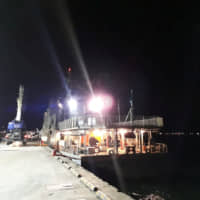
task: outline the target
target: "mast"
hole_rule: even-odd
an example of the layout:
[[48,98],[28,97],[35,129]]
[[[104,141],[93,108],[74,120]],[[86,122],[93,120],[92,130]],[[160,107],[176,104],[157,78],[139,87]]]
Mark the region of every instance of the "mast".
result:
[[130,104],[130,108],[127,115],[125,119],[125,121],[129,121],[127,120],[130,119],[128,120],[132,122],[134,117],[134,112],[133,114],[134,109],[133,100],[133,91],[131,88],[130,93],[130,102],[129,100]]
[[133,113],[134,109],[133,104],[133,91],[131,88],[130,95],[130,120],[132,123],[133,119]]
[[122,121],[121,120],[120,109],[120,104],[119,99],[117,104],[118,118],[118,122]]
[[15,121],[21,121],[22,110],[23,100],[24,88],[21,84],[19,87],[19,95],[17,99],[17,112],[16,116]]

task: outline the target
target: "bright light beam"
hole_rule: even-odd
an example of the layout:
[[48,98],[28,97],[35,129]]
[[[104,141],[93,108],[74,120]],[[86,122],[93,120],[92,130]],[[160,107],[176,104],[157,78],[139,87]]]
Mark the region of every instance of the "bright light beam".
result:
[[[58,15],[59,15],[61,19],[62,27],[64,27],[66,34],[66,36],[70,37],[70,40],[67,38],[68,41],[71,41],[71,43],[78,61],[80,66],[80,68],[86,81],[88,88],[91,94],[93,95],[93,90],[92,86],[87,69],[84,61],[83,58],[78,41],[74,30],[73,25],[71,21],[69,12],[68,7],[66,4],[66,2],[60,0],[58,3],[60,5],[57,5],[58,11]],[[67,10],[63,10],[66,9],[67,7]]]
[[55,49],[52,43],[52,41],[50,37],[47,29],[44,23],[41,24],[41,29],[44,35],[43,40],[44,42],[45,40],[45,44],[47,47],[47,51],[49,54],[53,65],[57,71],[61,80],[61,82],[63,85],[65,89],[67,94],[70,95],[71,95],[71,91],[69,87],[68,86],[67,82],[62,70],[61,66],[59,62],[59,60],[56,54]]

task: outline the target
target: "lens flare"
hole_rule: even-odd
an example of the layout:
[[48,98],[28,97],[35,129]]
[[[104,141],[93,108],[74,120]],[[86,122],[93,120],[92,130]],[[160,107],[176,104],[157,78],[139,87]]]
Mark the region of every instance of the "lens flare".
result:
[[[79,64],[80,69],[83,74],[83,76],[85,80],[89,90],[92,95],[93,95],[93,90],[89,75],[87,68],[84,61],[79,43],[77,39],[76,33],[75,33],[72,21],[71,20],[70,13],[67,3],[63,1],[57,1],[57,6],[56,4],[57,9],[57,13],[60,19],[60,21],[64,30],[66,38],[66,43],[69,44],[68,40],[70,42],[77,60]],[[67,12],[66,10],[67,8]]]
[[101,112],[103,111],[111,108],[113,104],[113,100],[112,97],[111,97],[107,95],[97,95],[99,96],[94,96],[89,100],[88,105],[88,110],[92,112],[102,113]]
[[103,109],[104,107],[104,103],[102,98],[100,97],[94,97],[89,101],[88,106],[89,111],[100,113]]

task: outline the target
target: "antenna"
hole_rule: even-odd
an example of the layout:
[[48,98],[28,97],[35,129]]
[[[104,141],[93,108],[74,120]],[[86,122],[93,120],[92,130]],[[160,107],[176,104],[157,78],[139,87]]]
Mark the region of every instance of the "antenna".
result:
[[118,118],[118,122],[122,121],[121,120],[120,109],[120,103],[119,98],[117,104]]
[[131,122],[132,120],[133,122],[133,117],[134,117],[133,113],[134,109],[133,100],[133,91],[131,88],[130,93],[130,102],[129,100],[130,104],[130,108],[127,115],[125,119],[125,121],[128,121],[129,117]]

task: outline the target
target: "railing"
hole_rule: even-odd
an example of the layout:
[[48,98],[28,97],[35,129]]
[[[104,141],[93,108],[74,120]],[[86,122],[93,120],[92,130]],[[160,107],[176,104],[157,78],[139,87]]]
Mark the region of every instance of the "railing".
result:
[[105,118],[99,115],[92,115],[86,114],[88,115],[84,115],[76,116],[72,117],[61,122],[59,122],[58,126],[60,130],[67,129],[78,129],[76,128],[82,129],[86,129],[95,127],[96,128],[105,128]]
[[113,120],[109,120],[107,126],[120,127],[133,127],[146,128],[150,127],[155,128],[160,128],[164,126],[163,118],[162,117],[154,116],[135,116],[133,120],[134,121],[122,121],[118,122]]
[[[98,114],[89,114],[85,115],[75,116],[60,122],[59,122],[58,126],[60,130],[67,129],[86,129],[95,127],[96,128],[115,127],[138,127],[142,128],[153,127],[158,128],[163,127],[164,123],[162,117],[154,116],[135,116],[133,121],[122,121],[118,122],[118,116],[114,115],[110,116],[104,116],[104,117]],[[125,119],[125,116],[122,116],[121,119]]]

